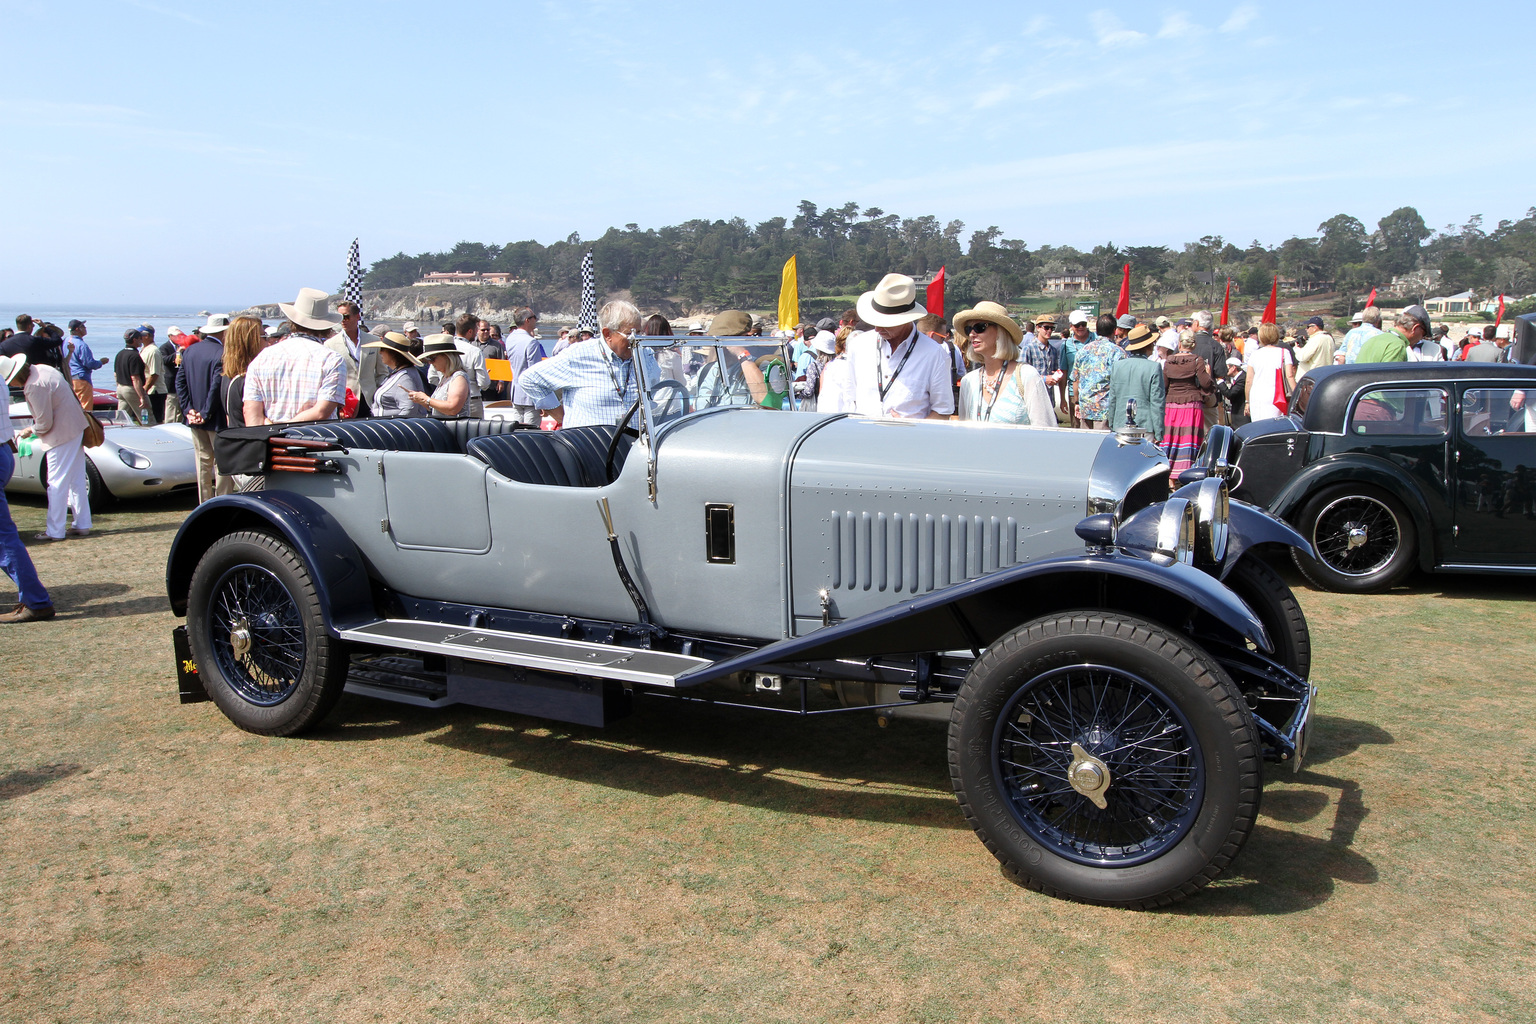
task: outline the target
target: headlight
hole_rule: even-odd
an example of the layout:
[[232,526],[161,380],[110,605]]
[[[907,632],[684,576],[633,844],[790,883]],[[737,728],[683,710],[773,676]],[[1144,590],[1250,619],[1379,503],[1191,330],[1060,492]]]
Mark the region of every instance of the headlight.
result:
[[1197,517],[1195,503],[1187,499],[1174,497],[1165,501],[1159,518],[1154,559],[1168,565],[1174,561],[1193,564],[1196,539]]
[[1210,559],[1212,563],[1219,565],[1225,557],[1229,533],[1229,495],[1226,481],[1212,476],[1200,482],[1194,501],[1197,521],[1197,542],[1201,555]]
[[148,457],[125,448],[119,448],[117,454],[120,460],[126,465],[133,469],[142,470],[150,468],[152,463]]

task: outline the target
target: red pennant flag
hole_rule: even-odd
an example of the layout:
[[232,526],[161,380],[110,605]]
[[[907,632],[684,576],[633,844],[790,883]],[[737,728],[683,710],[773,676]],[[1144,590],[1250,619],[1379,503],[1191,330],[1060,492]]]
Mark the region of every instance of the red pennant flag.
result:
[[1499,297],[1495,327],[1501,326],[1502,319],[1505,309],[1505,296],[1502,292]]
[[945,267],[941,266],[933,281],[927,287],[925,304],[928,312],[944,319]]
[[1270,298],[1261,318],[1261,323],[1277,323],[1277,301],[1278,277],[1276,274],[1272,286],[1272,292]]
[[1125,263],[1123,271],[1123,277],[1115,313],[1117,318],[1128,313],[1130,302],[1130,263]]
[[1377,296],[1377,290],[1374,286],[1365,304],[1368,307],[1374,306]]
[[1230,276],[1227,279],[1224,299],[1219,326],[1224,326],[1228,325],[1231,282]]

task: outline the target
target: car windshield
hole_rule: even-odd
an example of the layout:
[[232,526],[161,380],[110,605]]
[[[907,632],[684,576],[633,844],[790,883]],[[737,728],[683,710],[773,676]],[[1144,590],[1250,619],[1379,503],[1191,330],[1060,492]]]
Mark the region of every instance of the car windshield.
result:
[[651,409],[655,422],[663,422],[699,410],[727,406],[747,406],[788,411],[796,408],[791,386],[792,375],[782,343],[758,338],[707,338],[695,336],[682,338],[635,338],[634,343],[648,348],[654,357],[657,379],[645,381],[652,400]]

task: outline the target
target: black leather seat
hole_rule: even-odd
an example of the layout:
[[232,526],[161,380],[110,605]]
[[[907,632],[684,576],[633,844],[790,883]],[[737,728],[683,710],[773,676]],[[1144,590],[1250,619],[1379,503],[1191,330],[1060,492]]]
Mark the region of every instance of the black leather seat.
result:
[[524,429],[524,425],[508,420],[456,419],[452,420],[418,417],[331,421],[295,425],[284,432],[290,436],[317,437],[336,441],[348,448],[463,454],[469,441],[477,437],[498,435],[515,430]]
[[467,454],[486,463],[497,472],[509,479],[526,483],[570,487],[587,486],[580,461],[574,449],[558,437],[558,432],[526,430],[472,439],[467,446]]
[[[545,485],[575,487],[597,487],[607,483],[604,464],[614,428],[607,424],[564,429],[553,432],[527,430],[472,439],[466,447],[467,454],[486,463],[503,476],[520,482]],[[633,439],[627,434],[621,438],[615,456],[615,472],[621,466]]]
[[288,436],[320,438],[336,441],[348,448],[422,452],[458,453],[464,450],[455,438],[454,433],[444,421],[424,418],[381,418],[371,419],[330,421],[294,425],[283,432]]

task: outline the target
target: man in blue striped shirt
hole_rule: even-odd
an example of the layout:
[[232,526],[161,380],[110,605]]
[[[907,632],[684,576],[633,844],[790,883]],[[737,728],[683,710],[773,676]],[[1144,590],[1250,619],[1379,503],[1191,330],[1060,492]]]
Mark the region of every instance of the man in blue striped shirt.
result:
[[[628,301],[617,300],[605,304],[599,312],[601,338],[584,344],[572,345],[562,352],[527,369],[521,376],[521,387],[534,406],[551,411],[564,427],[617,423],[635,402],[639,387],[629,338],[641,327],[640,311]],[[645,378],[654,383],[659,376],[653,354],[643,350]]]

